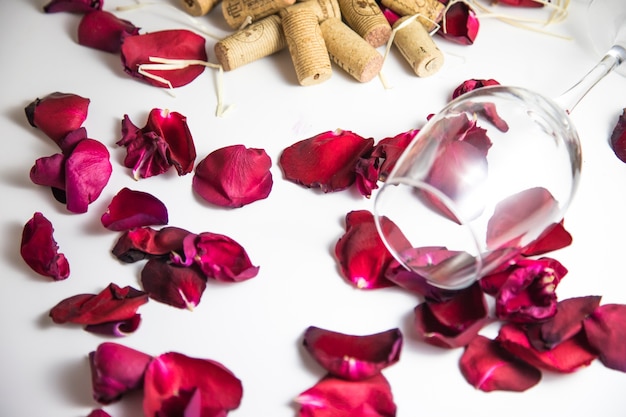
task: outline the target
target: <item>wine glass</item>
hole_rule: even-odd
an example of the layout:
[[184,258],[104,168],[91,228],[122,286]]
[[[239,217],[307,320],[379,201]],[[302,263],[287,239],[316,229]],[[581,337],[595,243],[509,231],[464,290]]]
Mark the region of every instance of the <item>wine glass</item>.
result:
[[581,171],[581,147],[578,135],[569,113],[591,88],[626,59],[626,0],[592,0],[589,5],[590,35],[598,47],[610,45],[596,66],[571,88],[554,100],[524,88],[507,86],[492,86],[479,88],[456,98],[430,119],[403,153],[375,197],[373,211],[378,232],[389,251],[403,267],[421,276],[432,285],[446,289],[464,288],[520,254],[529,245],[561,221],[575,194]]

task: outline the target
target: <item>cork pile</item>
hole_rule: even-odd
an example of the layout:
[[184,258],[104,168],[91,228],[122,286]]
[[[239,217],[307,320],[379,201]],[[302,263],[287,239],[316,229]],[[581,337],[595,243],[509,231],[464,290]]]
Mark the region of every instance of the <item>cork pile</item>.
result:
[[192,16],[202,16],[208,13],[221,2],[222,13],[227,24],[235,32],[216,43],[214,47],[216,58],[225,71],[232,70],[287,48],[291,57],[299,84],[305,86],[319,84],[332,76],[332,62],[360,82],[369,82],[380,72],[384,59],[378,48],[387,44],[393,36],[393,42],[418,77],[430,76],[440,69],[443,63],[443,55],[429,34],[442,19],[445,6],[438,0],[381,0],[382,5],[401,17],[392,26],[375,0],[180,0],[183,9]]

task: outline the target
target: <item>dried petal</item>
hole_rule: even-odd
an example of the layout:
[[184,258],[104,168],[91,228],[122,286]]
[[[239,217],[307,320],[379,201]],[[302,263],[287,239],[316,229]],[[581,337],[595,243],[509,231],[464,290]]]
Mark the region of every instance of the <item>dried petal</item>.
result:
[[626,108],[624,108],[622,113],[619,117],[615,126],[613,129],[610,139],[611,146],[615,154],[621,161],[626,162]]
[[392,137],[385,138],[376,143],[371,153],[372,157],[380,158],[383,161],[380,163],[379,174],[379,179],[384,182],[395,166],[398,159],[419,132],[419,129],[412,129]]
[[459,361],[461,371],[467,382],[476,388],[486,392],[497,391],[506,391],[523,392],[539,383],[541,379],[541,372],[536,368],[518,359],[505,350],[496,342],[481,335],[477,335],[466,348]]
[[571,234],[564,228],[562,219],[562,221],[549,227],[534,241],[523,248],[522,255],[527,256],[534,256],[543,254],[569,246],[573,241]]
[[67,209],[72,212],[77,213],[85,213],[88,209],[88,205],[97,199],[108,182],[112,172],[112,166],[109,160],[110,156],[106,147],[98,141],[93,139],[83,139],[74,148],[74,149],[65,162],[65,189],[67,200]]
[[446,12],[443,18],[440,29],[437,33],[447,40],[464,45],[472,45],[476,39],[480,26],[479,21],[474,11],[467,2],[455,2],[446,8]]
[[300,394],[295,400],[300,406],[298,417],[395,417],[397,408],[395,404],[389,383],[383,375],[379,373],[370,378],[358,381],[349,381],[327,375],[314,386]]
[[[144,391],[143,408],[145,416],[157,416],[170,417],[187,415],[213,417],[222,417],[227,415],[228,411],[235,409],[239,406],[243,393],[243,388],[241,382],[234,374],[221,364],[212,360],[195,358],[174,352],[170,352],[158,356],[151,361],[146,371],[144,379]],[[184,413],[186,409],[198,412],[192,414]]]
[[148,193],[129,189],[125,187],[118,192],[112,199],[106,211],[101,218],[102,225],[110,230],[116,231],[120,231],[153,225],[164,225],[168,223],[168,212],[166,207],[159,199]]
[[135,27],[131,22],[120,18],[109,12],[101,10],[97,10],[85,14],[79,23],[77,36],[79,44],[104,51],[114,53],[119,53],[123,39],[127,36],[139,34],[139,28]]
[[58,252],[59,248],[53,236],[54,230],[52,223],[40,212],[35,212],[33,216],[24,226],[21,239],[20,254],[29,267],[39,274],[49,277],[56,281],[63,280],[69,276],[70,272],[69,264],[64,254]]
[[303,345],[316,361],[331,374],[339,378],[355,381],[360,381],[377,375],[385,368],[395,363],[399,360],[403,339],[399,329],[392,329],[379,333],[367,335],[350,335],[310,326],[304,333]]
[[378,158],[371,158],[359,158],[355,167],[355,175],[356,173],[355,181],[356,187],[360,194],[368,198],[371,198],[372,191],[378,188],[379,171],[378,164],[379,163]]
[[159,230],[156,230],[149,227],[143,227],[124,232],[120,237],[111,252],[122,262],[130,263],[149,258],[167,256],[172,252],[182,252],[184,238],[193,233],[181,228],[175,227],[165,227]]
[[85,330],[91,333],[99,334],[107,336],[124,337],[136,331],[141,323],[141,318],[140,314],[136,314],[130,318],[123,320],[89,325],[85,326]]
[[232,145],[217,150],[210,153],[197,165],[192,185],[195,192],[208,202],[223,207],[237,208],[265,198],[269,195],[273,184],[272,176],[270,171],[271,159],[263,149],[247,148],[242,145]]
[[493,79],[468,79],[455,88],[452,95],[452,99],[459,97],[459,96],[468,92],[482,87],[496,85],[500,85],[500,83]]
[[[193,31],[178,29],[176,30],[166,30],[125,37],[121,47],[121,56],[125,72],[152,85],[159,87],[168,87],[168,85],[152,78],[147,77],[139,72],[139,65],[152,63],[151,57],[188,60],[208,61],[204,38]],[[168,80],[173,88],[183,86],[191,82],[204,71],[205,67],[201,65],[191,65],[180,69],[170,70],[146,70],[152,75]]]
[[44,12],[49,13],[66,12],[79,14],[86,13],[96,10],[101,10],[103,5],[103,0],[52,0],[43,7]]
[[299,141],[284,149],[279,160],[285,179],[302,185],[308,188],[319,188],[324,192],[331,192],[346,189],[355,182],[355,169],[359,158],[370,153],[374,142],[372,138],[366,139],[352,132],[343,130],[324,132],[310,138]]
[[184,308],[193,310],[199,303],[206,286],[206,280],[200,271],[193,267],[176,266],[169,262],[158,258],[148,260],[141,273],[141,279],[143,290],[147,292],[150,298],[163,303],[179,308]]
[[124,394],[142,387],[145,370],[152,359],[150,355],[116,343],[106,342],[99,344],[95,351],[89,353],[93,395],[93,399],[102,404],[108,404],[119,400]]
[[38,98],[29,104],[25,109],[26,116],[30,125],[39,129],[58,144],[69,133],[81,127],[87,116],[90,100],[75,94],[69,93],[54,92],[42,98]]
[[607,304],[599,307],[588,317],[583,322],[583,326],[588,342],[598,353],[600,361],[607,367],[619,371],[626,372],[626,345],[623,340],[626,340],[626,305],[616,304]]

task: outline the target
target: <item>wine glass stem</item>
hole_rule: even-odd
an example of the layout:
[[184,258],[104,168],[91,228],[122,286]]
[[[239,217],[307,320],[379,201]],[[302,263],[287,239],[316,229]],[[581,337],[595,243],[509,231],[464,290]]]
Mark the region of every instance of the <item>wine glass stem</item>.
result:
[[619,45],[614,45],[594,67],[581,79],[574,85],[559,96],[555,100],[567,113],[571,113],[576,106],[589,91],[602,79],[626,60],[626,48]]

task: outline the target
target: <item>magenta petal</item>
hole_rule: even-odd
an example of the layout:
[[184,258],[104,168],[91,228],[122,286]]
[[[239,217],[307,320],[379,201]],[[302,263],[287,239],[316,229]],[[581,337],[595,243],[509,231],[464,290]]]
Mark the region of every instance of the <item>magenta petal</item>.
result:
[[146,371],[144,381],[144,391],[143,408],[145,416],[188,416],[182,412],[193,408],[196,395],[199,395],[200,404],[195,406],[201,411],[196,415],[210,417],[225,417],[229,411],[237,408],[240,404],[243,393],[243,388],[240,380],[229,370],[221,364],[213,360],[194,358],[179,353],[171,352],[160,355],[151,361]]
[[116,343],[106,342],[100,344],[97,349],[89,354],[93,394],[94,399],[99,403],[108,404],[118,400],[126,393],[142,387],[145,370],[152,359],[150,355]]
[[622,114],[619,116],[611,134],[610,141],[611,146],[615,154],[621,161],[626,162],[626,108],[624,108]]
[[183,242],[186,237],[192,233],[184,229],[175,227],[165,227],[159,230],[156,230],[149,227],[143,227],[126,231],[120,237],[112,250],[113,255],[123,262],[130,263],[149,258],[167,256],[172,252],[180,252],[183,248]]
[[131,22],[121,19],[109,12],[101,10],[96,10],[84,15],[79,24],[78,29],[78,43],[85,46],[113,53],[119,53],[121,46],[124,36],[137,35],[139,31]]
[[87,211],[89,205],[97,199],[108,182],[112,172],[112,166],[109,159],[109,153],[106,147],[98,141],[93,139],[84,139],[77,144],[65,163],[65,172],[66,184],[65,189],[67,197],[67,209],[72,212],[77,213],[83,213]]
[[500,85],[500,83],[493,79],[468,79],[455,88],[452,95],[452,99],[456,98],[463,94],[476,89],[487,86]]
[[42,98],[38,98],[29,104],[25,109],[26,116],[30,125],[39,129],[58,144],[69,133],[81,127],[87,116],[90,100],[75,94],[67,93],[54,92]]
[[58,252],[59,248],[53,236],[54,230],[51,222],[40,212],[35,212],[33,216],[25,225],[23,229],[20,250],[20,254],[29,267],[41,275],[49,277],[57,281],[66,279],[70,273],[70,269],[69,264],[64,254]]
[[79,14],[86,13],[96,10],[101,10],[103,5],[103,0],[50,0],[43,8],[44,12],[49,13],[66,12]]
[[397,408],[395,404],[389,383],[385,377],[380,373],[370,378],[358,381],[349,381],[331,376],[327,376],[322,379],[314,386],[300,394],[295,401],[300,407],[298,417],[395,417]]
[[106,212],[102,215],[101,220],[103,226],[110,230],[121,231],[141,227],[153,225],[164,225],[168,223],[168,212],[166,207],[159,199],[148,193],[139,191],[131,190],[125,187],[118,192],[112,199]]
[[506,391],[523,392],[539,383],[541,379],[541,372],[536,368],[518,359],[500,347],[498,343],[479,334],[469,344],[462,355],[459,363],[462,374],[469,383],[476,388],[486,392],[497,391]]
[[206,287],[206,280],[196,268],[191,267],[177,266],[161,259],[156,258],[148,260],[141,273],[141,279],[143,290],[147,292],[150,298],[163,303],[179,308],[185,308],[191,310],[199,304],[202,295]]
[[46,186],[56,188],[61,190],[65,190],[65,156],[61,153],[37,159],[30,171],[30,178],[32,182],[38,185]]
[[480,26],[479,21],[474,11],[469,4],[463,2],[459,2],[453,4],[448,8],[443,18],[441,28],[437,33],[446,39],[459,44],[466,45],[472,45],[476,39]]
[[107,412],[101,409],[94,409],[86,416],[89,417],[112,417]]
[[626,305],[616,304],[607,304],[599,307],[588,317],[583,322],[583,326],[588,342],[598,353],[600,360],[606,367],[624,372],[626,372],[626,345],[623,340],[626,340]]
[[310,188],[319,188],[324,192],[331,192],[346,189],[355,182],[355,169],[359,158],[367,154],[373,149],[373,138],[366,139],[352,132],[343,130],[323,132],[315,136],[295,143],[283,150],[279,160],[285,179]]
[[311,326],[305,331],[303,345],[316,361],[330,373],[340,378],[355,381],[366,379],[379,374],[381,370],[395,363],[399,360],[403,339],[400,329],[392,329],[379,333],[367,335],[349,335]]
[[270,171],[271,159],[263,149],[246,148],[242,145],[232,145],[217,150],[210,153],[197,165],[192,184],[193,190],[208,202],[222,207],[237,208],[268,197],[273,184],[272,176]]

